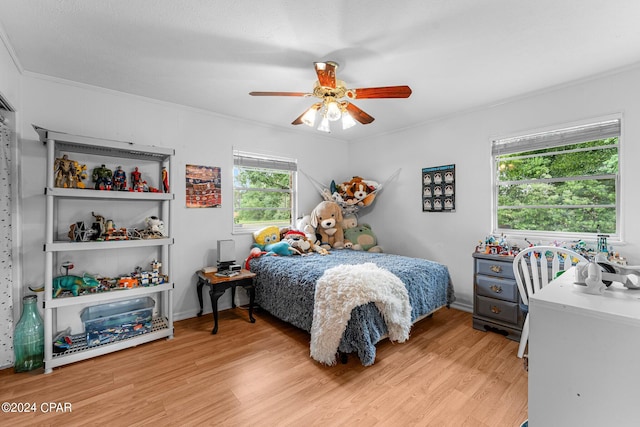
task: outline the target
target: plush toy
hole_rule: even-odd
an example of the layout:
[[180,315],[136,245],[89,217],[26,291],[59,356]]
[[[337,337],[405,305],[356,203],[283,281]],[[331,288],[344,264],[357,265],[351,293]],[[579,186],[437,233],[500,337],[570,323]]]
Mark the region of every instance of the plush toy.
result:
[[254,246],[260,248],[261,250],[265,250],[265,246],[280,241],[280,229],[276,226],[267,226],[252,233],[255,241]]
[[254,247],[266,252],[267,255],[280,255],[284,256],[291,255],[295,250],[286,242],[280,240],[280,229],[276,226],[267,226],[254,232],[253,234],[255,242]]
[[311,226],[311,215],[305,215],[297,221],[296,225],[296,229],[304,233],[307,241],[311,244],[312,250],[323,255],[329,254],[328,250],[320,246],[320,242],[319,235],[316,231],[315,227]]
[[257,258],[265,254],[266,254],[266,252],[261,250],[257,247],[255,247],[250,250],[250,253],[248,257],[245,261],[245,268],[246,270],[250,270],[250,260],[256,258]]
[[308,239],[313,241],[317,240],[316,231],[315,227],[311,225],[311,215],[306,215],[301,218],[297,220],[296,229],[304,233]]
[[297,253],[296,249],[292,248],[287,241],[279,241],[274,243],[266,245],[264,249],[267,252],[266,255],[273,255],[288,256]]
[[353,243],[352,249],[378,253],[383,252],[381,247],[377,245],[377,239],[371,228],[368,224],[363,224],[349,229],[345,230],[344,234],[346,239]]
[[330,201],[323,201],[318,204],[311,213],[311,225],[315,228],[317,233],[320,234],[321,247],[327,249],[331,248],[340,249],[344,247],[344,236],[341,224],[343,217],[341,208],[336,202]]
[[296,230],[292,230],[285,234],[284,240],[288,242],[292,248],[296,249],[301,255],[305,255],[309,253],[316,252],[320,253],[321,255],[325,255],[329,253],[327,250],[321,247],[316,243],[315,239],[311,240],[307,236],[304,232]]
[[288,242],[290,246],[296,250],[298,254],[303,255],[314,250],[312,248],[312,243],[307,239],[305,233],[297,230],[291,230],[284,234],[283,240]]
[[374,191],[363,181],[357,183],[353,185],[352,192],[353,192],[353,196],[358,202],[358,206],[366,206],[370,205],[373,201],[375,197],[375,193],[371,192]]
[[348,214],[343,217],[342,226],[343,230],[345,230],[356,227],[358,223],[357,222],[357,218],[355,214]]

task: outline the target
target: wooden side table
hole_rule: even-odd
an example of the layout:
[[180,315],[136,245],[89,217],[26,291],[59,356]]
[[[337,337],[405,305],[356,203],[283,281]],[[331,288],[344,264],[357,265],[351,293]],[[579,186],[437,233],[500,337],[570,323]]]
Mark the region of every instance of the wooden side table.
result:
[[208,285],[214,319],[214,326],[211,334],[216,334],[218,330],[218,299],[224,294],[227,289],[231,288],[232,292],[232,307],[235,308],[235,287],[241,286],[249,291],[250,300],[249,305],[249,318],[251,323],[255,323],[255,319],[253,316],[253,306],[255,298],[255,294],[254,279],[256,274],[242,268],[238,275],[230,277],[218,276],[214,273],[205,273],[200,270],[196,272],[198,277],[197,290],[200,307],[198,317],[202,316],[203,308],[203,299],[202,290],[204,285]]

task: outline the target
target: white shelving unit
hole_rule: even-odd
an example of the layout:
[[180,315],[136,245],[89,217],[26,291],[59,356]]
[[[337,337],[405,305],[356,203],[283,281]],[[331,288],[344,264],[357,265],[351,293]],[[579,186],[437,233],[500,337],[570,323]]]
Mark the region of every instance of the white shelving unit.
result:
[[[79,203],[91,210],[92,202],[96,204],[106,200],[121,203],[151,204],[151,207],[164,222],[166,235],[171,236],[172,203],[175,196],[171,193],[158,193],[62,188],[55,187],[55,159],[69,153],[76,155],[74,160],[83,161],[76,156],[92,156],[101,159],[106,163],[119,159],[126,159],[145,162],[157,169],[158,182],[161,187],[161,168],[166,167],[172,173],[171,161],[174,154],[174,149],[73,135],[49,130],[33,125],[40,139],[47,146],[47,180],[45,189],[46,205],[45,240],[44,244],[45,264],[44,296],[43,300],[45,333],[45,373],[50,373],[53,368],[163,338],[173,338],[173,294],[174,284],[171,280],[171,254],[173,237],[153,239],[75,242],[58,239],[64,219],[59,219],[58,214],[61,205]],[[169,278],[169,282],[154,286],[140,287],[131,289],[87,294],[74,297],[63,297],[53,298],[53,280],[59,258],[75,251],[125,251],[133,248],[147,248],[158,252],[163,271]],[[155,297],[157,309],[150,332],[102,345],[89,347],[84,344],[75,344],[68,350],[62,353],[53,353],[53,338],[58,329],[58,310],[71,309],[89,305],[100,304],[147,296]],[[130,265],[132,271],[136,265]]]

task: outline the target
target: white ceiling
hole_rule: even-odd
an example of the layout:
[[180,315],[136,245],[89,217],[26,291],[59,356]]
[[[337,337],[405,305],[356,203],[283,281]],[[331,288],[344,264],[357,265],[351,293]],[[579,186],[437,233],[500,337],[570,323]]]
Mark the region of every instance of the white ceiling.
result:
[[[409,99],[366,99],[353,102],[376,119],[372,124],[334,130],[330,136],[350,141],[411,126],[442,117],[640,63],[640,0],[319,0],[0,0],[0,24],[24,71],[52,76],[282,127],[294,128],[290,123],[314,102],[311,98],[248,96],[249,91],[285,91],[310,92],[316,79],[313,61],[333,60],[341,64],[336,75],[351,88],[408,84],[414,92]],[[295,127],[301,134],[318,131],[303,125]]]

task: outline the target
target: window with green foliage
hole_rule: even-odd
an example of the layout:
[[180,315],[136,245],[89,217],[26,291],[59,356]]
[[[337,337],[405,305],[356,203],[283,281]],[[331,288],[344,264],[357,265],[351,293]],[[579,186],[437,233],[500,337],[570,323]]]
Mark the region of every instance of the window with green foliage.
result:
[[279,158],[244,152],[234,151],[233,191],[234,221],[234,232],[251,232],[268,225],[274,225],[282,227],[291,225],[294,216],[297,176],[297,162],[291,159]]
[[494,232],[506,233],[515,231],[529,233],[574,235],[579,238],[600,233],[619,236],[619,173],[619,153],[620,119],[615,119],[592,124],[512,138],[495,140],[491,145],[494,164]]

